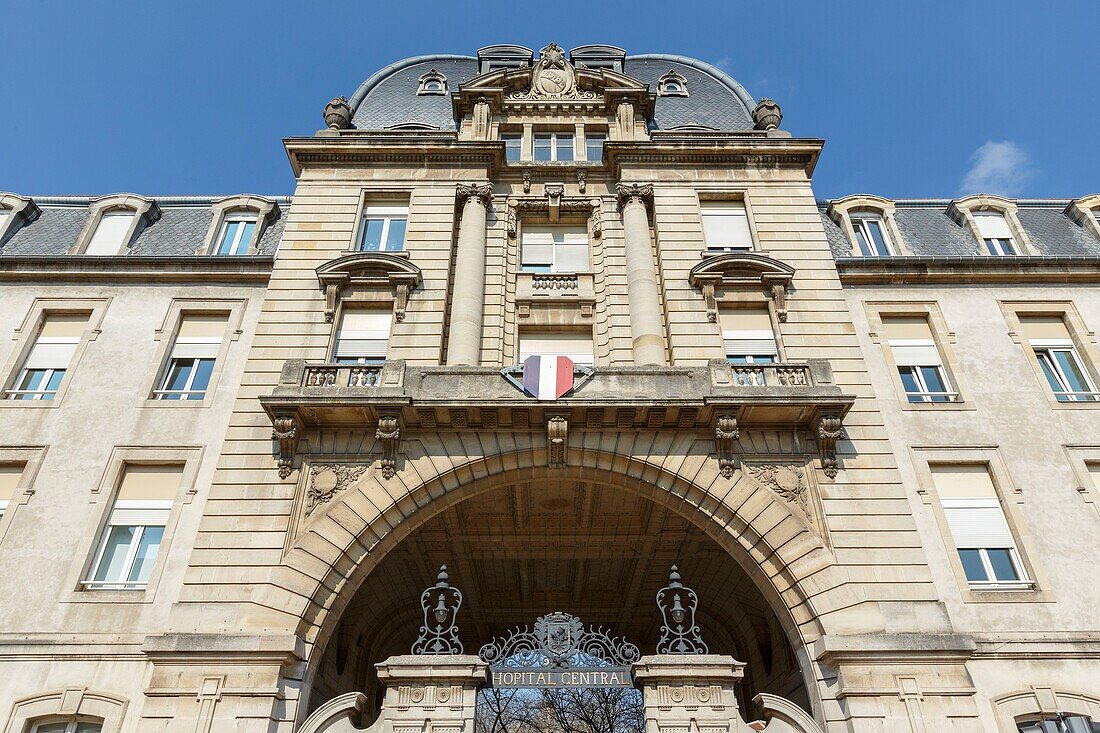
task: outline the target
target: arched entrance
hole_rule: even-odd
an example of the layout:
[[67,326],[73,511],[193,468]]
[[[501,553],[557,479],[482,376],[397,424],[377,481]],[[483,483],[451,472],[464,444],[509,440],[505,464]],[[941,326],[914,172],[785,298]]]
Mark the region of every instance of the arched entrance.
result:
[[[469,655],[491,638],[553,610],[565,611],[631,640],[646,654],[654,653],[661,625],[654,594],[667,583],[670,565],[678,564],[684,578],[699,594],[699,623],[711,653],[729,655],[747,664],[738,693],[740,709],[751,712],[753,698],[758,692],[784,696],[810,711],[813,697],[797,655],[803,643],[785,606],[777,612],[743,565],[751,562],[729,530],[688,502],[653,483],[609,471],[576,468],[556,471],[513,471],[471,482],[452,492],[453,502],[435,498],[404,522],[408,531],[374,548],[385,553],[345,603],[310,663],[308,713],[349,690],[366,693],[364,722],[376,717],[383,696],[375,665],[394,655],[407,654],[421,624],[419,593],[434,580],[438,565],[448,564],[452,583],[466,595],[459,617],[460,636]],[[751,493],[757,489],[745,484],[740,490]]]

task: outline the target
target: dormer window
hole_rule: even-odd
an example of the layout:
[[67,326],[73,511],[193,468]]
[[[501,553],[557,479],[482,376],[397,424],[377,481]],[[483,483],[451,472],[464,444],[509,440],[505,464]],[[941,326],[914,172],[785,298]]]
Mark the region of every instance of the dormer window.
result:
[[1004,216],[1001,212],[993,211],[977,211],[972,214],[977,229],[988,253],[995,256],[1013,256],[1019,254],[1014,237]]
[[671,70],[659,78],[657,87],[658,91],[658,96],[679,96],[684,97],[688,96],[685,77],[673,70]]
[[894,254],[890,244],[883,218],[876,212],[851,212],[850,217],[857,245],[861,255],[865,257],[886,257]]
[[439,95],[445,95],[447,92],[447,80],[445,76],[434,69],[420,77],[417,94],[422,96]]
[[534,161],[570,162],[574,160],[574,134],[568,133],[550,132],[552,133],[536,133],[534,137]]
[[128,209],[118,209],[103,213],[89,242],[83,253],[87,255],[98,255],[102,256],[119,255],[127,243],[127,236],[130,232],[136,212]]
[[230,212],[224,218],[215,255],[247,255],[254,236],[257,225],[258,217],[257,212]]

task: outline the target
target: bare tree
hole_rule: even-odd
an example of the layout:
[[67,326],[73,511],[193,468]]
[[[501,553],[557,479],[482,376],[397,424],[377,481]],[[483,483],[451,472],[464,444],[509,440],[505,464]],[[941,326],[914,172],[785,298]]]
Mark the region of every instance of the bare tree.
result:
[[487,688],[479,692],[476,717],[477,733],[644,733],[644,716],[640,691],[631,688],[557,689],[509,689]]

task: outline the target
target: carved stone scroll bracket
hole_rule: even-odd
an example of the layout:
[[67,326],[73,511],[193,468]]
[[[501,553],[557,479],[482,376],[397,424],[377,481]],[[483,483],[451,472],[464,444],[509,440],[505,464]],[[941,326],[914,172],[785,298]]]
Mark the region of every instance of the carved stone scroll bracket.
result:
[[546,183],[545,188],[547,199],[549,221],[557,223],[559,221],[563,196],[565,187],[563,183]]
[[325,298],[324,318],[327,323],[333,322],[342,298],[349,297],[346,292],[387,290],[393,293],[395,319],[399,322],[404,321],[410,293],[422,282],[421,271],[405,257],[389,253],[373,252],[358,252],[337,259],[318,267],[316,273]]
[[272,435],[274,454],[280,478],[286,480],[294,469],[294,458],[303,428],[301,422],[296,414],[282,414],[274,416]]
[[736,418],[733,414],[722,414],[717,417],[715,432],[716,453],[718,457],[719,471],[723,478],[732,479],[736,473],[737,463],[734,451],[735,444],[739,436],[739,431]]
[[524,169],[522,173],[523,185],[523,189],[524,193],[530,193],[532,185],[532,169]]
[[823,471],[830,478],[835,478],[838,472],[837,445],[843,434],[841,418],[834,415],[821,416],[818,422],[818,433],[817,437]]
[[586,193],[587,173],[587,169],[583,168],[579,168],[576,172],[576,177],[578,185],[578,189],[581,194]]
[[550,468],[565,468],[567,461],[568,420],[565,416],[557,415],[549,418],[547,424],[548,446],[548,464]]
[[325,305],[324,316],[326,323],[332,323],[334,319],[339,300],[340,286],[336,281],[330,281],[325,284]]
[[[601,202],[599,198],[594,198],[589,201],[591,209],[590,219],[592,235],[596,238],[602,238],[603,232],[603,223]],[[583,185],[580,191],[584,191]]]
[[646,206],[647,212],[651,211],[653,203],[654,189],[652,184],[626,183],[621,183],[616,186],[618,208],[622,211],[628,203],[636,200]]
[[787,290],[793,279],[794,269],[785,263],[760,254],[739,252],[707,257],[689,272],[689,283],[700,290],[704,298],[708,319],[715,323],[718,318],[717,290],[754,289],[762,287],[765,295],[773,301],[777,319],[781,322],[786,322],[788,317],[787,300]]
[[515,199],[509,199],[506,214],[506,220],[507,234],[509,238],[515,238],[518,232],[518,213],[515,207]]
[[715,294],[715,282],[712,280],[700,281],[700,287],[704,300],[707,315],[710,322],[716,323],[718,319],[718,306]]
[[410,288],[410,283],[406,282],[400,282],[396,284],[395,293],[394,314],[396,322],[400,323],[405,320],[407,306]]
[[397,415],[382,415],[379,420],[376,431],[376,438],[382,447],[382,457],[380,461],[381,473],[386,480],[392,478],[396,475],[397,457],[400,445],[400,422]]
[[787,322],[788,315],[787,308],[787,286],[790,279],[775,279],[765,276],[764,281],[766,285],[770,285],[770,294],[774,302],[776,314],[779,322],[783,323]]

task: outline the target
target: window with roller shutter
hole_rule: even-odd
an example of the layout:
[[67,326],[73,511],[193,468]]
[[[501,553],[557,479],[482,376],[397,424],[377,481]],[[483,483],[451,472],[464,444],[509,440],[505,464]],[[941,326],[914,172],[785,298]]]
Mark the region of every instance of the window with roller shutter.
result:
[[228,321],[228,313],[183,314],[172,350],[162,373],[158,388],[154,392],[154,400],[202,400],[206,396]]
[[6,392],[7,399],[17,400],[54,400],[87,326],[90,314],[50,314],[45,317],[39,333],[11,387]]
[[881,322],[907,398],[910,403],[956,402],[959,395],[953,388],[949,381],[927,317],[923,316],[883,316]]
[[592,366],[594,362],[592,338],[590,333],[574,331],[550,332],[520,332],[518,363],[522,364],[529,356],[540,355],[567,356],[577,365]]
[[707,202],[703,201],[701,207],[704,237],[708,251],[750,251],[754,249],[747,211],[744,202],[736,201],[721,201]]
[[521,269],[526,272],[547,273],[568,273],[589,271],[590,267],[588,231],[585,227],[552,227],[524,226],[521,239]]
[[368,364],[381,365],[386,357],[393,312],[389,309],[362,309],[344,309],[336,336],[334,348],[333,361],[342,364]]
[[1021,330],[1036,358],[1048,385],[1058,402],[1094,402],[1100,398],[1096,391],[1091,377],[1066,325],[1063,315],[1034,315],[1018,314]]

